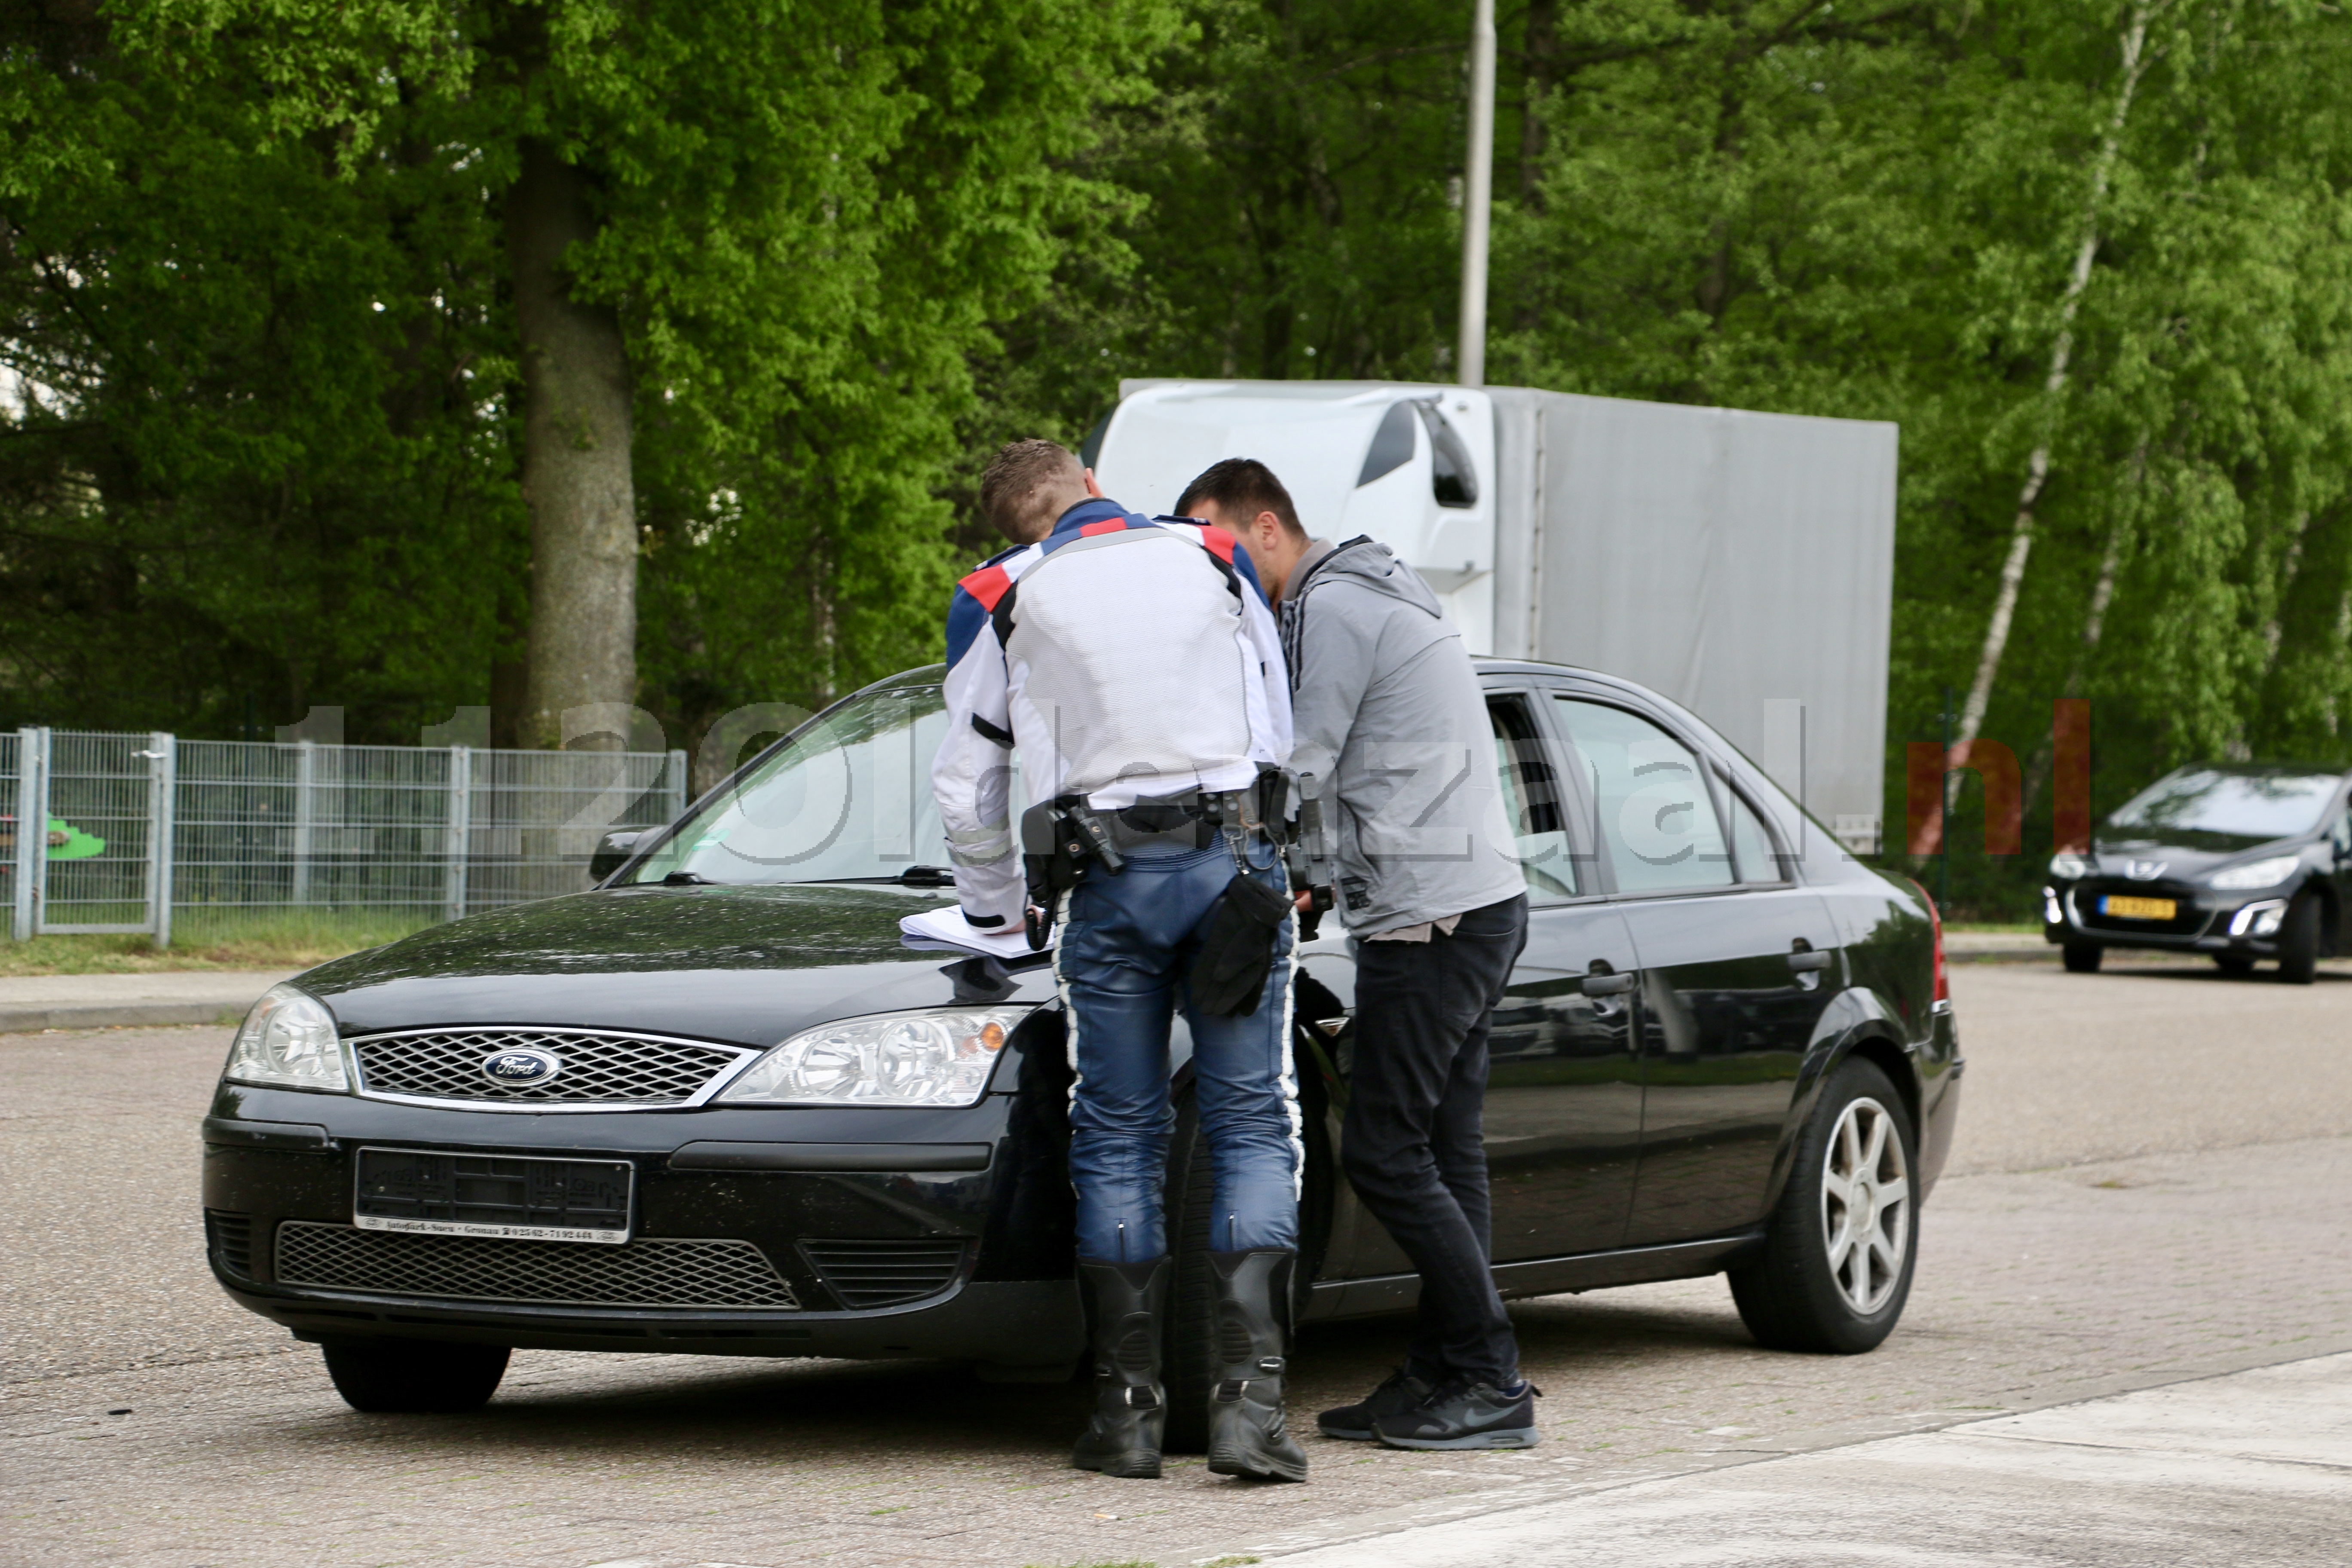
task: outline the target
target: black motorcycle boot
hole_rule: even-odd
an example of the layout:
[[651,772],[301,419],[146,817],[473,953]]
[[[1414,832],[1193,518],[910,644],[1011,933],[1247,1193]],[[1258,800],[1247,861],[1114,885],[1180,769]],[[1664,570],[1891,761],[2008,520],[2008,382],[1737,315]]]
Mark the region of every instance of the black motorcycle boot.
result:
[[1161,1377],[1161,1328],[1170,1278],[1170,1258],[1124,1264],[1080,1259],[1077,1268],[1088,1315],[1097,1409],[1071,1455],[1073,1467],[1122,1479],[1160,1479],[1166,1410]]
[[1208,1470],[1222,1475],[1305,1481],[1307,1469],[1307,1455],[1286,1429],[1284,1389],[1295,1252],[1271,1249],[1208,1254],[1216,1299],[1213,1342],[1217,1373],[1209,1401]]

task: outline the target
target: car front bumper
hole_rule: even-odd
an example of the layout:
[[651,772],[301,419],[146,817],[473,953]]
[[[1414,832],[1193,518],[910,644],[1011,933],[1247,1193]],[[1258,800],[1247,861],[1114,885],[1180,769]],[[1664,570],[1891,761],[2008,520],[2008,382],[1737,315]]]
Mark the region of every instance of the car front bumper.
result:
[[[2228,893],[2175,883],[2121,883],[2105,878],[2053,884],[2043,889],[2044,937],[2052,944],[2091,943],[2102,946],[2217,953],[2251,958],[2274,958],[2279,951],[2276,917],[2284,914],[2289,896],[2279,889]],[[2171,921],[2148,921],[2101,914],[2098,900],[2108,894],[2171,899],[2179,909]]]
[[[211,1267],[235,1301],[308,1339],[385,1334],[534,1347],[787,1356],[933,1356],[1049,1370],[1076,1355],[1084,1331],[1069,1264],[1068,1183],[1053,1131],[1005,1093],[959,1110],[752,1108],[562,1114],[489,1112],[225,1085],[205,1125],[203,1190]],[[354,1226],[358,1153],[363,1147],[527,1159],[625,1161],[634,1170],[630,1240],[620,1245],[388,1232]]]

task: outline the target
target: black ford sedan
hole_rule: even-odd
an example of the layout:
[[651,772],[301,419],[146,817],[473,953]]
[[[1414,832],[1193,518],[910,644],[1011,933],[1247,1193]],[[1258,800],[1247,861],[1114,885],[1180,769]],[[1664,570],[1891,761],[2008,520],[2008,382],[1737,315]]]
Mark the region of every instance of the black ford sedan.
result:
[[2046,941],[2061,945],[2068,971],[2095,972],[2108,947],[2204,952],[2227,973],[2249,974],[2260,960],[2275,960],[2281,980],[2311,984],[2318,957],[2340,952],[2341,910],[2352,886],[2352,816],[2347,813],[2347,775],[2309,766],[2200,763],[2178,769],[2132,799],[2101,824],[2087,852],[2055,855],[2043,894]]
[[[239,1031],[202,1136],[211,1267],[236,1300],[320,1346],[339,1391],[362,1410],[465,1410],[492,1395],[512,1347],[962,1360],[997,1380],[1059,1380],[1079,1356],[1061,1010],[1046,961],[910,949],[899,919],[951,899],[927,769],[945,721],[936,668],[882,681],[822,714],[623,858],[594,890],[464,919],[312,970],[265,996]],[[1496,1021],[1486,1131],[1494,1173],[1494,1271],[1515,1298],[1722,1272],[1759,1342],[1791,1348],[1863,1352],[1893,1330],[1911,1281],[1920,1210],[1950,1147],[1961,1070],[1935,911],[1917,889],[1865,868],[1704,722],[1631,683],[1552,666],[1485,663],[1495,754],[1520,835],[1533,904],[1529,942]],[[1294,1041],[1307,1148],[1298,1318],[1305,1322],[1404,1310],[1417,1291],[1407,1260],[1338,1175],[1335,1143],[1353,1067],[1351,953],[1337,929],[1301,947]],[[1205,1269],[1209,1166],[1190,1108],[1181,1023],[1171,1058],[1181,1111],[1167,1186],[1181,1268]],[[1197,1308],[1171,1314],[1173,1415],[1204,1404],[1209,1327]]]

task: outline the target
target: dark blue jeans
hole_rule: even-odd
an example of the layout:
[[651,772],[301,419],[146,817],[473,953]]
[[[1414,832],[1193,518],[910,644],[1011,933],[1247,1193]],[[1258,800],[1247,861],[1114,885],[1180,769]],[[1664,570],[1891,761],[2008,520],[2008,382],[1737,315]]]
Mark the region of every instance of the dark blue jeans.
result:
[[[1255,1011],[1239,1017],[1206,1016],[1192,1006],[1184,990],[1198,927],[1237,868],[1223,842],[1204,850],[1138,851],[1118,877],[1090,873],[1066,898],[1055,967],[1067,1012],[1072,1066],[1070,1171],[1076,1195],[1078,1255],[1101,1261],[1149,1261],[1168,1252],[1161,1199],[1172,1125],[1169,1057],[1172,1014],[1181,1002],[1191,1031],[1198,1110],[1215,1171],[1211,1246],[1215,1250],[1296,1247],[1303,1146],[1289,1038],[1293,922],[1286,920],[1278,933],[1276,963]],[[1251,847],[1252,876],[1278,889],[1286,882],[1272,847],[1257,841]]]

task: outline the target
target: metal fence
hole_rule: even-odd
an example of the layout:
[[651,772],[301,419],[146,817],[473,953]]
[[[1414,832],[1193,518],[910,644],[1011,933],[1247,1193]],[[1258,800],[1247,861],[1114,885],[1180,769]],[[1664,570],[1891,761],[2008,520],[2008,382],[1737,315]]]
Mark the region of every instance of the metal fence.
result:
[[175,923],[270,915],[370,915],[421,923],[586,888],[588,858],[605,830],[661,826],[686,805],[686,753],[532,752],[175,740],[172,735],[26,730],[0,738],[0,884],[16,939],[57,932],[149,932],[168,946]]

